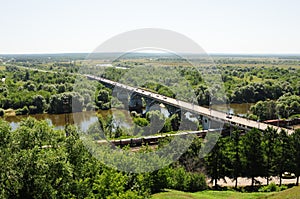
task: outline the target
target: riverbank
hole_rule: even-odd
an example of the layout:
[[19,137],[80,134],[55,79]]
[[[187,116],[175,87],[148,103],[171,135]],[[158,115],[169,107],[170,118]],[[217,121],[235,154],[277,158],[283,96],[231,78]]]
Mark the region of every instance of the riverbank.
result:
[[13,109],[8,109],[4,110],[4,116],[7,117],[11,117],[16,116],[16,111]]

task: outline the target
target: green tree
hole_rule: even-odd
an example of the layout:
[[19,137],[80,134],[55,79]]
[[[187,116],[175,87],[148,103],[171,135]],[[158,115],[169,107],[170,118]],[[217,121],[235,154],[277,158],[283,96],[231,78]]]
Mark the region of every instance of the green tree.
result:
[[150,111],[146,113],[146,117],[149,122],[150,122],[150,125],[145,128],[145,135],[151,135],[159,133],[163,128],[165,122],[165,118],[163,114],[160,111],[156,110],[154,111]]
[[34,97],[33,95],[33,104],[36,108],[36,112],[34,113],[43,113],[46,108],[46,101],[43,96],[39,95],[35,95]]
[[109,109],[111,107],[111,103],[110,102],[111,98],[110,94],[107,90],[103,89],[101,89],[98,94],[96,98],[96,104],[100,109],[105,110]]
[[264,160],[263,156],[262,139],[262,133],[257,129],[252,129],[242,137],[243,149],[243,156],[245,159],[245,166],[244,170],[245,174],[246,177],[251,178],[251,186],[254,187],[255,177],[264,175]]
[[286,131],[282,130],[279,133],[278,137],[278,141],[276,143],[276,157],[275,159],[276,169],[275,173],[276,172],[280,179],[280,187],[282,183],[282,174],[285,172],[290,172],[292,169],[293,162],[292,151],[292,147],[291,138],[287,133]]
[[229,147],[226,149],[230,151],[230,153],[231,165],[230,165],[232,172],[230,172],[235,181],[235,188],[237,188],[238,181],[238,177],[241,176],[242,172],[242,149],[241,136],[241,132],[238,130],[234,130],[232,133],[230,138]]
[[274,161],[276,156],[276,143],[278,140],[278,134],[276,129],[269,127],[264,131],[263,136],[263,147],[264,155],[266,163],[266,171],[267,185],[269,185],[269,181],[270,175],[275,174],[275,172],[276,166]]
[[[205,158],[206,170],[207,174],[211,177],[211,182],[214,183],[215,188],[218,188],[217,180],[224,179],[228,173],[228,166],[229,158],[225,144],[226,144],[227,140],[220,138],[219,140],[217,134],[216,136],[212,137],[209,141],[213,143],[217,142],[216,143],[212,150],[210,152]],[[217,141],[215,139],[218,139]]]
[[295,174],[297,178],[296,183],[297,187],[299,185],[300,167],[300,135],[300,130],[298,129],[291,135],[293,150],[293,167],[292,172],[295,173]]

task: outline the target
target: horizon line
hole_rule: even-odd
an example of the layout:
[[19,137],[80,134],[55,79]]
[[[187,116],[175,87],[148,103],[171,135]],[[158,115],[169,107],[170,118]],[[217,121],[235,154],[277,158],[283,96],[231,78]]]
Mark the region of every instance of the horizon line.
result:
[[[295,56],[300,56],[300,52],[292,52],[288,53],[286,52],[278,53],[272,52],[268,53],[260,52],[204,52],[204,54],[211,55],[249,55],[247,56],[256,55],[262,56],[265,55],[274,55]],[[90,52],[20,52],[16,53],[0,53],[0,56],[11,55],[54,55],[73,54],[93,54]],[[137,54],[139,53],[148,54],[166,54],[163,52],[132,52]],[[101,53],[128,53],[126,52],[98,52]],[[193,53],[185,52],[181,54],[196,54],[198,53]]]

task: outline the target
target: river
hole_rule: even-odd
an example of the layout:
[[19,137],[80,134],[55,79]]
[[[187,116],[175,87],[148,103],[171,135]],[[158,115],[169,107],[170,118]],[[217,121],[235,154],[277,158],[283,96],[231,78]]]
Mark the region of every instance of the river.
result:
[[[46,120],[49,124],[54,126],[55,129],[63,129],[67,123],[71,124],[75,123],[78,127],[84,131],[86,131],[90,125],[98,120],[96,113],[101,114],[104,118],[109,114],[113,114],[114,118],[116,121],[117,125],[125,127],[130,127],[132,124],[132,122],[127,111],[121,110],[111,109],[113,110],[103,110],[96,112],[84,112],[64,114],[46,114],[48,113],[30,115],[29,116],[34,118],[38,120]],[[252,104],[250,103],[245,103],[243,104],[217,105],[213,105],[212,108],[220,111],[227,112],[238,115],[243,115],[247,114],[247,113],[250,108]],[[11,116],[3,118],[9,123],[13,131],[18,127],[21,120],[27,118],[29,115],[20,115],[18,116]],[[166,109],[162,108],[162,112],[165,116],[169,115]]]

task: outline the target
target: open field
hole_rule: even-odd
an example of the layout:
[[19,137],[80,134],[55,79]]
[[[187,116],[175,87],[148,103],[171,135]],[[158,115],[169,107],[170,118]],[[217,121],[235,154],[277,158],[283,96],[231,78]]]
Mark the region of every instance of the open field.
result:
[[296,199],[300,198],[300,187],[298,186],[299,187],[294,187],[290,189],[285,190],[281,192],[275,193],[270,194],[272,195],[267,195],[263,197],[260,197],[260,199]]
[[244,193],[232,191],[206,191],[191,193],[172,190],[168,190],[165,192],[154,194],[152,198],[155,199],[188,199],[186,198],[193,199],[296,199],[300,198],[300,187],[298,186],[299,187],[294,187],[280,192],[266,193],[259,192],[251,193]]
[[172,190],[168,190],[168,191],[156,194],[154,194],[152,198],[155,199],[254,199],[259,198],[263,196],[267,196],[271,194],[269,193],[243,193],[231,191],[206,191],[191,193],[184,192]]

